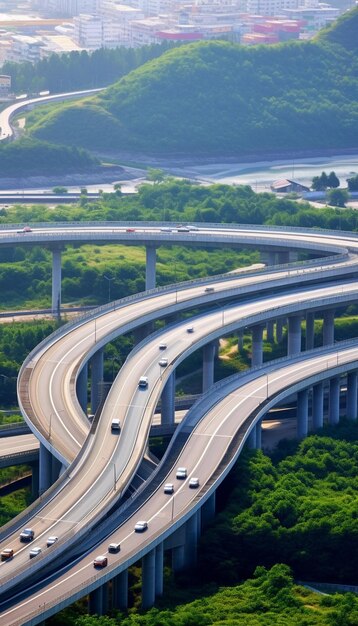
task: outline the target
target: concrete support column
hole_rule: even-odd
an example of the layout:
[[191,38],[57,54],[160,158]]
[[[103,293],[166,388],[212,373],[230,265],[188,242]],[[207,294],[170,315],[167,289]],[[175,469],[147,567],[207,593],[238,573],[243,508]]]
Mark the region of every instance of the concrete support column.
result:
[[136,346],[139,343],[149,335],[153,332],[153,325],[152,321],[142,325],[134,329],[133,334],[134,342]]
[[164,562],[164,547],[162,541],[155,549],[155,596],[163,596],[163,584]]
[[40,442],[39,459],[39,493],[41,494],[45,491],[51,486],[52,482],[52,456],[49,450]]
[[263,331],[263,325],[257,325],[252,327],[252,352],[251,365],[252,367],[262,365],[263,361],[263,341],[262,337]]
[[195,567],[197,563],[197,555],[198,533],[198,518],[195,512],[189,519],[186,523],[186,533],[185,556],[185,568]]
[[323,384],[322,382],[313,386],[312,407],[312,423],[314,431],[323,427],[323,411],[324,405],[323,406],[324,399],[323,388]]
[[301,439],[307,436],[308,432],[308,388],[298,392],[297,397],[297,436]]
[[244,338],[244,331],[242,330],[240,330],[238,334],[238,349],[240,352],[243,348],[244,344],[243,340]]
[[59,478],[62,466],[62,464],[54,455],[50,455],[52,456],[51,465],[51,483],[53,484]]
[[80,372],[77,378],[76,385],[76,391],[79,403],[81,407],[85,414],[87,414],[88,396],[87,392],[88,380],[88,364],[86,363]]
[[212,521],[215,516],[216,506],[216,491],[214,491],[210,497],[206,500],[201,509],[201,517],[202,527],[204,528]]
[[267,334],[267,341],[271,343],[275,342],[274,341],[274,322],[275,321],[271,320],[266,323]]
[[216,347],[216,342],[213,341],[205,345],[203,349],[203,364],[202,385],[203,393],[207,391],[214,383],[214,362]]
[[332,345],[334,342],[334,311],[335,310],[331,309],[324,312],[323,319],[323,345]]
[[254,426],[251,431],[247,439],[247,444],[250,449],[256,449],[256,426]]
[[346,415],[348,419],[353,420],[357,420],[357,371],[353,371],[355,372],[350,372],[347,376],[347,388],[346,411]]
[[155,549],[153,549],[142,558],[142,608],[147,609],[153,606],[155,601],[155,584],[156,580],[155,571]]
[[175,420],[175,370],[170,376],[166,383],[162,393],[161,400],[161,424],[164,425],[164,424],[173,425]]
[[276,254],[274,251],[270,251],[266,253],[265,257],[265,261],[262,262],[266,262],[267,266],[274,266],[276,263]]
[[287,352],[288,356],[292,355],[297,354],[301,351],[301,315],[293,315],[288,318],[288,337]]
[[310,312],[306,314],[306,327],[305,348],[306,350],[310,350],[314,348],[314,312]]
[[95,414],[97,410],[100,403],[100,398],[101,394],[100,385],[103,381],[104,357],[104,350],[105,349],[101,348],[92,356],[91,361],[91,413]]
[[256,449],[261,449],[262,445],[262,419],[260,419],[257,423],[255,427],[256,439]]
[[113,596],[112,594],[113,602],[113,608],[122,610],[126,610],[128,606],[128,568],[121,572],[121,573],[114,577],[113,582]]
[[278,253],[278,264],[282,265],[283,264],[288,264],[290,261],[290,252],[288,251],[282,251]]
[[329,389],[329,409],[328,420],[330,425],[334,425],[339,423],[340,393],[340,377],[335,377],[330,380]]
[[88,608],[90,615],[95,615],[95,614],[100,616],[104,614],[103,597],[103,588],[102,590],[103,584],[96,589],[90,592],[89,597]]
[[280,343],[282,341],[283,337],[283,330],[285,323],[285,318],[280,318],[276,320],[276,339],[277,343]]
[[39,493],[39,461],[35,461],[30,464],[31,466],[32,475],[31,488],[31,496],[32,500],[34,500],[38,497]]
[[52,311],[53,315],[60,319],[61,295],[61,248],[52,248]]
[[146,290],[155,288],[156,284],[156,250],[155,246],[147,245],[146,248]]
[[184,545],[179,545],[181,546],[177,546],[172,549],[172,568],[174,572],[178,572],[183,570],[185,565],[185,549]]

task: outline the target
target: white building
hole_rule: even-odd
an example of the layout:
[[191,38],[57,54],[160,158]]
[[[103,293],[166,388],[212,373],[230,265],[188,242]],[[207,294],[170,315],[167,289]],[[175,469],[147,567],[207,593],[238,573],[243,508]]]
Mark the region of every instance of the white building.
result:
[[282,14],[285,9],[297,9],[299,5],[299,0],[247,0],[247,12],[251,14],[257,15],[276,16]]
[[73,17],[82,13],[96,13],[98,10],[100,0],[32,0],[31,7],[41,12],[47,16],[52,15],[52,16]]
[[98,16],[83,14],[81,14],[74,18],[74,39],[78,46],[89,49],[97,49],[102,47],[104,39],[103,32],[103,21]]
[[40,60],[41,56],[42,41],[38,38],[22,35],[13,35],[11,38],[11,47],[8,51],[7,56],[7,61],[20,62],[29,62],[34,63]]

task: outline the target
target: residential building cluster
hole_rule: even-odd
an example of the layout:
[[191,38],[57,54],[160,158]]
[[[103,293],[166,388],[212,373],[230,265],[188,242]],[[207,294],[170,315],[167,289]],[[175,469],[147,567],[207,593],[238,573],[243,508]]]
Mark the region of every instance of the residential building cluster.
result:
[[247,45],[262,43],[275,43],[289,39],[308,38],[337,17],[341,10],[316,0],[29,0],[21,5],[22,11],[27,8],[26,15],[22,15],[15,8],[5,15],[0,13],[0,66],[6,60],[18,62],[24,61],[35,62],[53,53],[65,53],[75,50],[93,50],[103,47],[115,47],[119,46],[134,47],[166,41],[181,42],[223,38]]

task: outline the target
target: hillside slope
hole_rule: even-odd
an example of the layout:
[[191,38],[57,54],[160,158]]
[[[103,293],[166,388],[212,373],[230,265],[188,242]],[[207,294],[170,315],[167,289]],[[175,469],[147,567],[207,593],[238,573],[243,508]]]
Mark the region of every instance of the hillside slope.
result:
[[33,134],[42,139],[103,150],[142,152],[149,154],[176,154],[218,156],[261,154],[272,152],[358,148],[358,59],[355,53],[358,12],[357,8],[327,32],[317,41],[288,43],[272,46],[245,47],[220,41],[192,44],[173,50],[135,70],[95,98],[48,113],[32,127]]

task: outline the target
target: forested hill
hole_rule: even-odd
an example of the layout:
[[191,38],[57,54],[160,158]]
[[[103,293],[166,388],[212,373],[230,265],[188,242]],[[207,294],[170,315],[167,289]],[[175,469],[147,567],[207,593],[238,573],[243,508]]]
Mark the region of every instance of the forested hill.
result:
[[96,149],[164,155],[242,156],[333,149],[358,148],[358,58],[354,51],[357,46],[358,7],[315,41],[300,41],[268,46],[247,47],[220,41],[192,44],[175,49],[133,71],[100,95],[76,105],[68,104],[42,116],[33,126],[33,132],[38,138],[78,145]]

